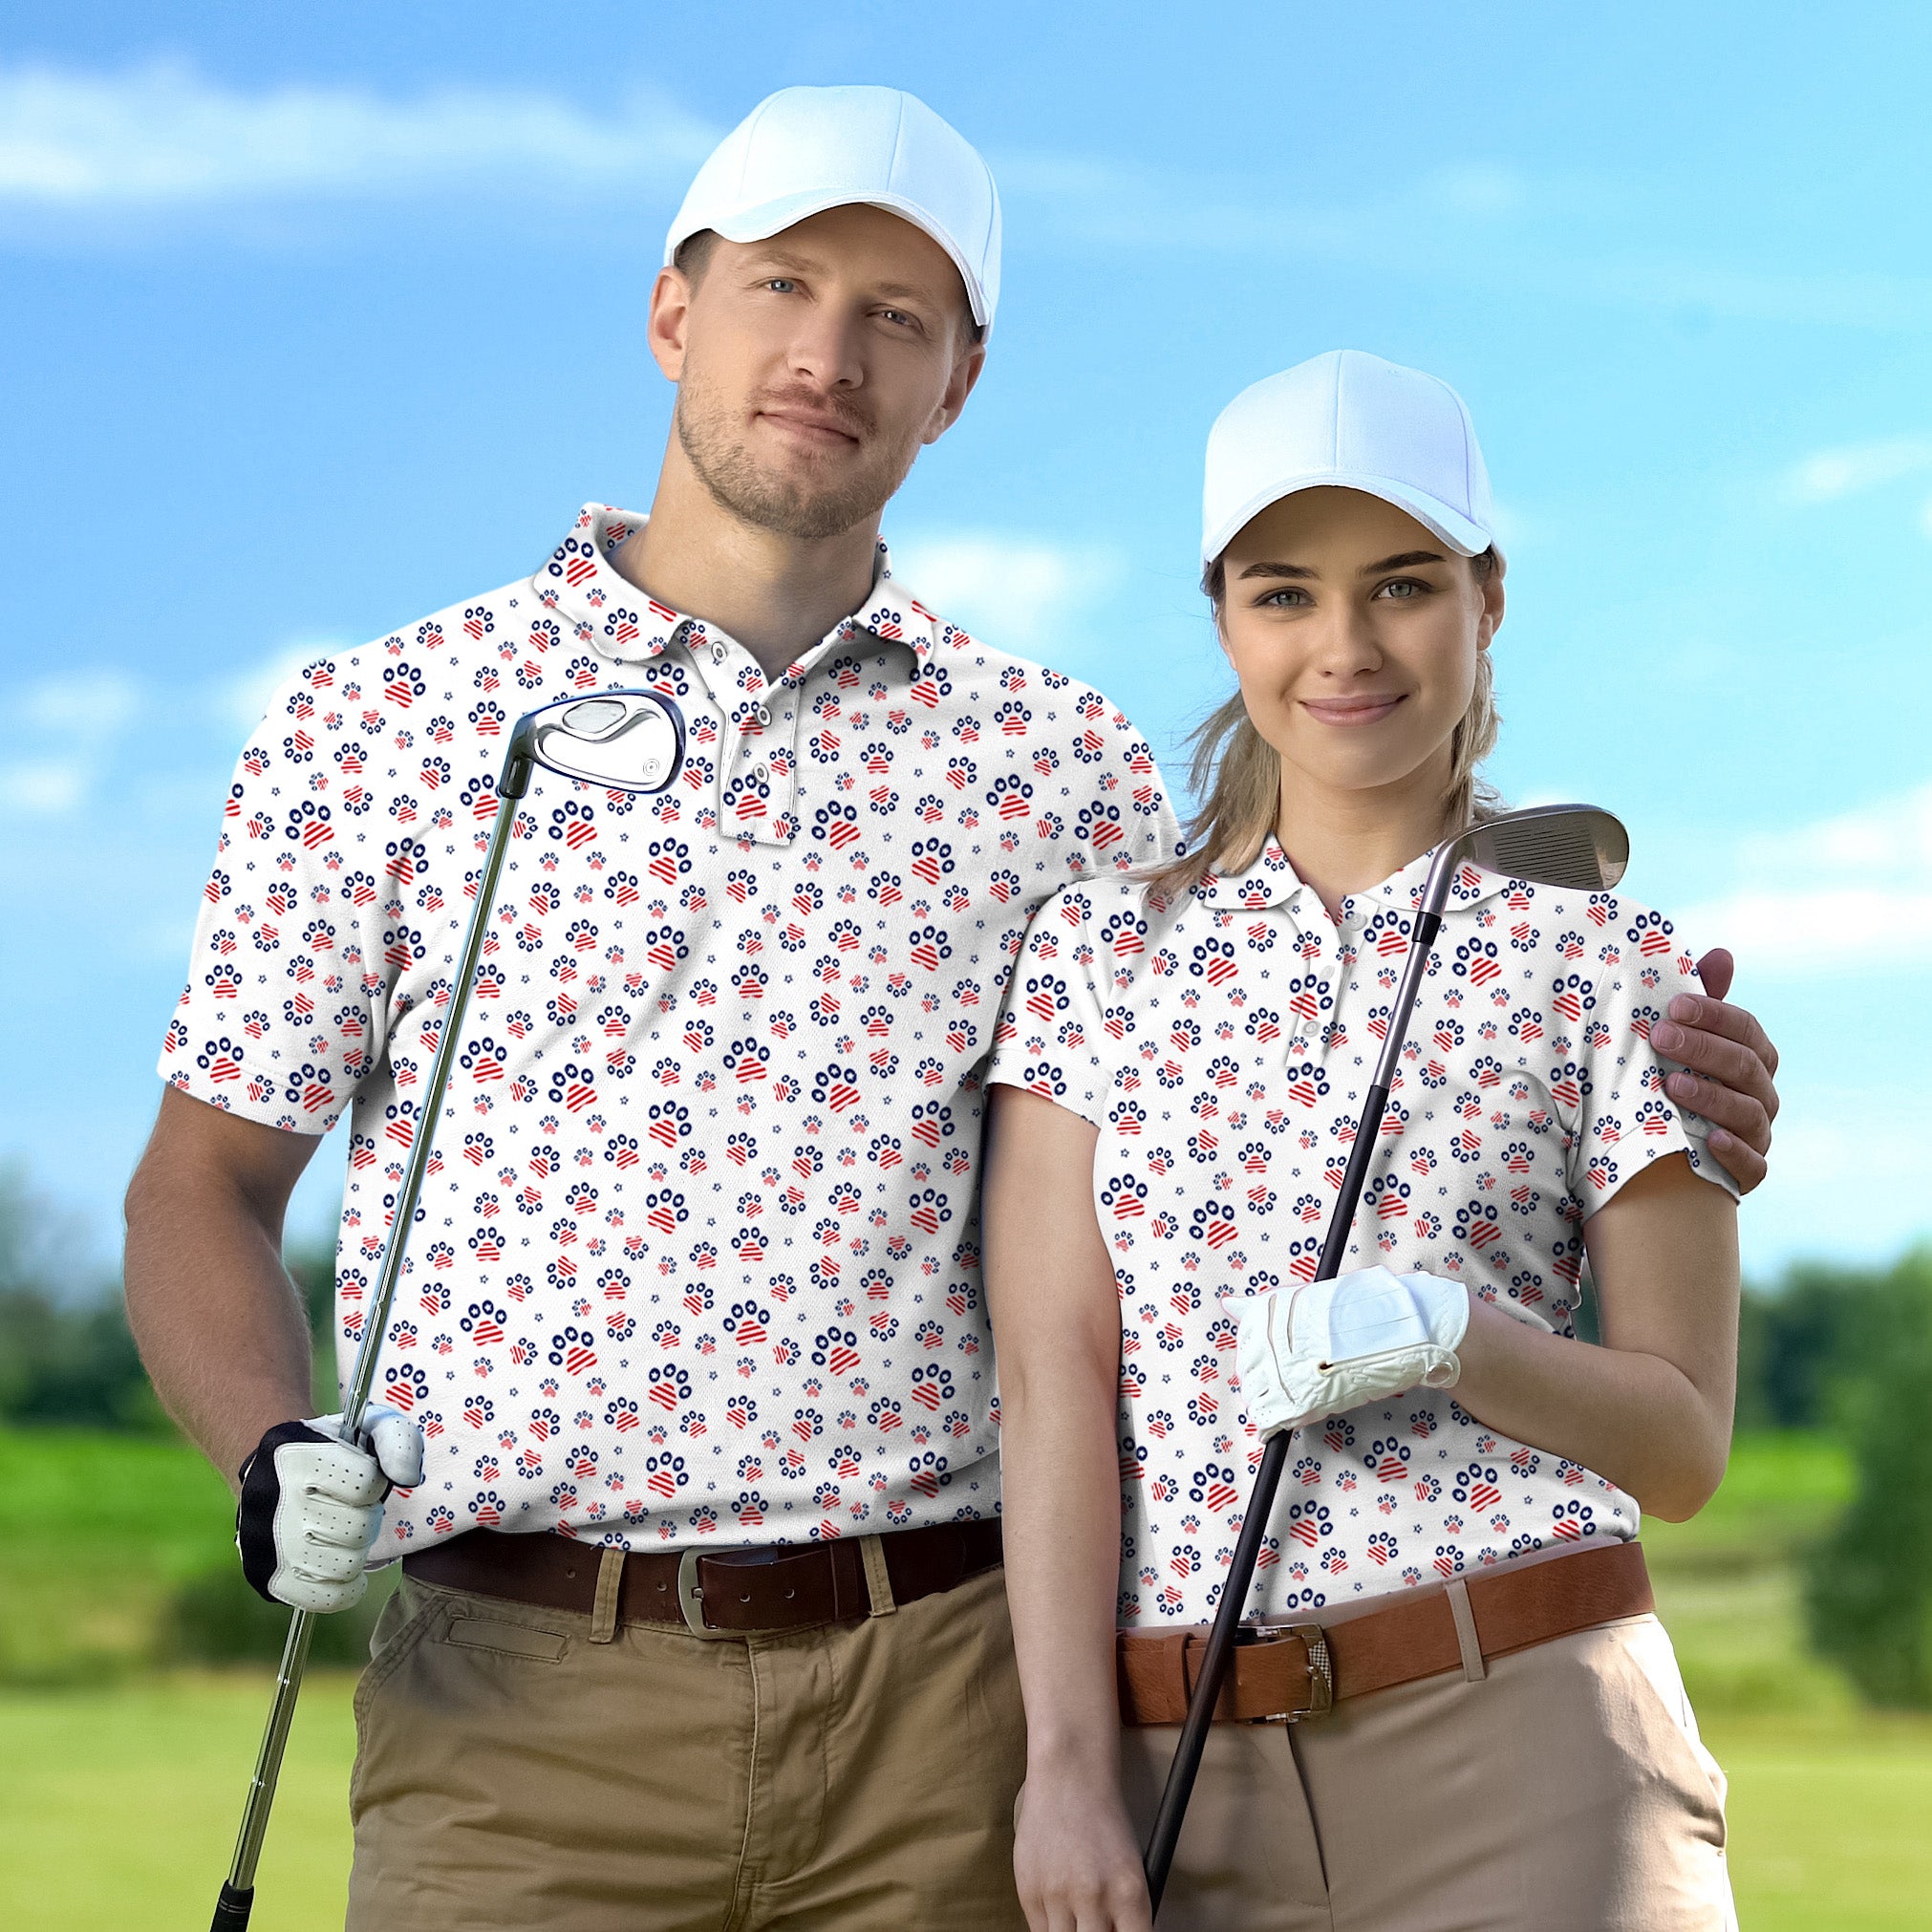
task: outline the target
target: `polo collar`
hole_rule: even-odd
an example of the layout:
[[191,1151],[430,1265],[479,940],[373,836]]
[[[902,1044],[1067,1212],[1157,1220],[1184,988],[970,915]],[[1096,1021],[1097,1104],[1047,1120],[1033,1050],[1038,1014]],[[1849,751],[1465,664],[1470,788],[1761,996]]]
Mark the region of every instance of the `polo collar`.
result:
[[[570,626],[574,639],[608,657],[633,662],[650,661],[679,640],[691,645],[724,635],[707,622],[645,595],[615,568],[613,554],[644,526],[648,516],[595,503],[584,504],[571,530],[530,579],[538,601]],[[922,671],[939,646],[964,641],[966,633],[934,613],[892,578],[889,549],[881,540],[869,599],[788,669],[786,676],[800,672],[828,647],[850,644],[863,633],[885,642],[905,643]]]
[[[1269,834],[1255,861],[1244,869],[1224,874],[1209,873],[1192,889],[1204,904],[1224,910],[1260,910],[1277,907],[1287,909],[1304,928],[1319,920],[1343,931],[1360,928],[1390,908],[1410,913],[1420,905],[1432,855],[1426,852],[1390,877],[1343,899],[1339,919],[1331,919],[1319,895],[1299,878],[1273,832]],[[1465,863],[1450,885],[1446,912],[1466,910],[1505,891],[1515,883]]]

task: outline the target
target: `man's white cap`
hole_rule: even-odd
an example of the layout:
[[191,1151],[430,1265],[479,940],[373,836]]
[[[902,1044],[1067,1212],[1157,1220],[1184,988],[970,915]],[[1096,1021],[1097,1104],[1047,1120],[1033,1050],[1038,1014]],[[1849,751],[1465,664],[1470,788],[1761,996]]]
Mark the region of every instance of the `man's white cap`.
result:
[[998,295],[1001,220],[998,192],[987,162],[953,127],[914,96],[875,86],[790,87],[766,97],[718,147],[699,169],[666,237],[665,265],[688,237],[708,228],[738,244],[762,240],[831,207],[860,204],[887,208],[918,226],[948,251],[963,280],[976,323],[990,329]]
[[1203,565],[1211,564],[1248,522],[1273,503],[1310,487],[1344,487],[1375,495],[1406,510],[1459,554],[1475,555],[1492,547],[1494,520],[1488,475],[1467,407],[1457,393],[1440,379],[1360,351],[1331,351],[1252,385],[1225,407],[1209,433],[1204,497]]

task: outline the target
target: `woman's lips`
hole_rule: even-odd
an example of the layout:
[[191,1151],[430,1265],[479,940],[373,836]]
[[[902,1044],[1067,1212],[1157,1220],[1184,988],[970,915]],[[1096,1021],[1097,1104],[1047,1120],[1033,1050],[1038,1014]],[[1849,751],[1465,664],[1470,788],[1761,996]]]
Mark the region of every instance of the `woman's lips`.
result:
[[1301,700],[1303,708],[1320,722],[1346,726],[1372,723],[1389,716],[1404,699],[1404,693],[1388,697],[1320,700]]

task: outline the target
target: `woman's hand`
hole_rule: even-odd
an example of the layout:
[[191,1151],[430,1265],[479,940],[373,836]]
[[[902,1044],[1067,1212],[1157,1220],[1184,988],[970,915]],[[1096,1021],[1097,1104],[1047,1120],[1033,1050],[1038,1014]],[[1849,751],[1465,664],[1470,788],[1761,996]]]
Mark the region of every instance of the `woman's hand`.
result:
[[1121,1353],[1119,1291],[1095,1215],[1091,1182],[1098,1127],[1041,1096],[998,1083],[991,1089],[982,1194],[985,1277],[999,1370],[1005,1578],[1028,1729],[1029,1776],[1016,1827],[1015,1878],[1033,1932],[1151,1932],[1140,1858],[1120,1795],[1115,1612],[1121,1557],[1120,1451],[1116,1438]]
[[1106,1764],[1030,1771],[1021,1795],[1015,1839],[1015,1879],[1031,1932],[1151,1932],[1152,1921],[1140,1851],[1120,1795],[1117,1772]]

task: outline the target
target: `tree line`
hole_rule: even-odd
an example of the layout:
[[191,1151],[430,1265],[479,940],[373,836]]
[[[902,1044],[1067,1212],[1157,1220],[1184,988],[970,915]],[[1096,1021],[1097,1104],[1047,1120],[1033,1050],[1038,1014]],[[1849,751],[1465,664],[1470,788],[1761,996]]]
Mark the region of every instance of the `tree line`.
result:
[[[1932,1707],[1932,1490],[1917,1464],[1932,1413],[1932,1246],[1881,1266],[1798,1261],[1771,1281],[1748,1284],[1742,1304],[1737,1419],[1740,1428],[1824,1428],[1842,1436],[1851,1449],[1857,1483],[1853,1500],[1830,1535],[1807,1556],[1806,1595],[1814,1640],[1875,1703]],[[146,1380],[125,1320],[118,1281],[103,1272],[75,1278],[77,1243],[32,1195],[17,1171],[0,1170],[0,1424],[164,1432],[170,1428]],[[333,1253],[319,1247],[288,1257],[317,1340],[318,1385],[333,1386]]]

